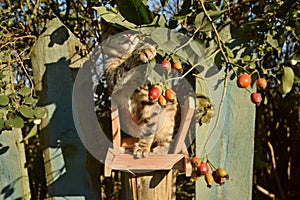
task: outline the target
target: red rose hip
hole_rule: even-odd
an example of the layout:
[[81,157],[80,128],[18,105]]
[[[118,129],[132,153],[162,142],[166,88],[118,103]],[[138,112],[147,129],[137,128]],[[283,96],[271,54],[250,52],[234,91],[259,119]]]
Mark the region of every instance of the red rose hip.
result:
[[252,80],[250,75],[246,74],[243,74],[239,76],[237,80],[237,83],[238,87],[242,88],[246,88],[251,84]]
[[262,101],[262,97],[260,93],[252,93],[251,95],[251,99],[252,103],[257,104],[255,105],[260,105],[261,101]]
[[158,103],[162,106],[165,107],[167,105],[167,101],[165,97],[162,95],[160,95],[158,99]]
[[207,187],[211,188],[212,184],[214,183],[214,179],[211,173],[207,173],[206,175],[205,173],[205,180],[207,184]]
[[175,92],[171,89],[166,89],[165,92],[165,96],[168,101],[173,102],[175,101],[176,97],[176,96]]
[[158,98],[161,94],[161,92],[160,88],[156,87],[153,87],[151,90],[150,88],[149,95],[150,100],[154,100]]
[[267,82],[266,79],[262,78],[258,78],[260,79],[257,79],[256,84],[257,89],[261,90],[265,90],[267,86]]
[[201,163],[200,159],[198,157],[194,157],[191,159],[191,163],[193,167],[198,167]]
[[161,64],[163,68],[167,70],[171,69],[171,63],[167,60],[163,60]]
[[179,73],[183,73],[183,71],[182,64],[180,62],[176,62],[173,64],[173,68],[177,70]]
[[207,163],[201,162],[197,169],[198,169],[198,170],[202,176],[203,175],[204,175],[208,173],[209,171],[209,167]]
[[219,176],[218,175],[216,172],[217,171],[213,171],[212,175],[215,182],[220,185],[223,185],[225,182],[224,178]]

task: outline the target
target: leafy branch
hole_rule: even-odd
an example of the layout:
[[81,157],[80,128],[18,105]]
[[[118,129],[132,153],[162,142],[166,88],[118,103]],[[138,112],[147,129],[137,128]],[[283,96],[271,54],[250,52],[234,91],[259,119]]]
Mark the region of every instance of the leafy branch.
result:
[[223,42],[218,32],[213,20],[212,19],[208,13],[206,9],[203,1],[200,1],[202,7],[205,15],[208,19],[211,24],[214,31],[216,35],[217,41],[217,45],[219,46],[219,50],[220,50],[225,60],[225,62],[229,64],[229,60],[226,54],[223,49]]

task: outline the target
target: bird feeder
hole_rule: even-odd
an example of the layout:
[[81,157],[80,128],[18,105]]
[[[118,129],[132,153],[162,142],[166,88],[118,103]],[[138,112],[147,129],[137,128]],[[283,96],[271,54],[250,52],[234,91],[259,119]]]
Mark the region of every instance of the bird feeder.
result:
[[[106,156],[105,163],[105,168],[104,175],[107,177],[111,176],[112,170],[116,170],[125,171],[133,173],[137,173],[147,171],[163,170],[180,169],[185,171],[186,176],[190,176],[192,172],[192,168],[186,146],[184,142],[195,111],[195,101],[193,97],[188,97],[185,101],[182,110],[181,109],[182,114],[180,126],[178,131],[172,142],[172,148],[169,154],[151,154],[146,157],[142,158],[137,158],[131,153],[124,153],[120,151],[120,148],[126,149],[128,146],[133,145],[137,140],[133,138],[121,138],[121,129],[120,124],[119,113],[118,109],[112,110],[111,116],[112,124],[112,128],[113,148],[109,148]],[[162,167],[162,163],[166,163],[167,164]]]

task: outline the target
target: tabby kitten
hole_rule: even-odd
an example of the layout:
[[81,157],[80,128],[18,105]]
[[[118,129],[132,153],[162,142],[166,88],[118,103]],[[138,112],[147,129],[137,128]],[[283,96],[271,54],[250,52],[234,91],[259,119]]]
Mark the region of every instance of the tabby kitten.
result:
[[[120,118],[124,123],[120,126],[127,126],[126,130],[131,131],[128,134],[138,138],[138,140],[134,145],[132,152],[138,158],[146,156],[151,152],[156,153],[166,153],[169,151],[169,147],[173,137],[175,122],[175,118],[177,111],[177,101],[164,107],[160,106],[156,100],[149,100],[149,84],[144,84],[136,89],[128,99],[127,106],[125,106],[125,111],[121,111]],[[155,57],[156,53],[156,49],[150,44],[145,44],[145,45],[132,51],[128,50],[125,54],[116,55],[107,59],[104,65],[104,75],[108,88],[111,92],[112,95],[116,90],[121,92],[118,98],[122,99],[122,90],[126,92],[126,82],[134,76],[129,72],[132,70],[143,64],[147,63]],[[126,38],[130,40],[132,36]],[[128,42],[128,44],[132,45],[132,43]],[[137,128],[133,129],[135,125]]]

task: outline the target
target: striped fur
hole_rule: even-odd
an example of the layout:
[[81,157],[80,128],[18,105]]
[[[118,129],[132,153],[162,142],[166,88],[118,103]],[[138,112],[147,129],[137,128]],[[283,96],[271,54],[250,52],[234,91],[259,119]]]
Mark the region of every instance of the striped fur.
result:
[[[140,126],[142,131],[139,136],[138,142],[136,142],[133,148],[133,152],[136,157],[141,157],[146,156],[149,152],[158,153],[167,153],[173,137],[175,122],[175,118],[177,111],[177,101],[170,103],[165,107],[160,106],[157,101],[150,100],[148,95],[149,85],[144,85],[137,88],[132,95],[129,102],[129,108],[132,120],[139,126]],[[108,87],[111,92],[121,79],[123,75],[131,69],[147,62],[155,57],[156,51],[154,47],[148,44],[147,44],[131,53],[127,52],[126,55],[121,55],[114,58],[110,58],[105,64],[104,74]]]

